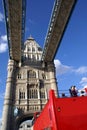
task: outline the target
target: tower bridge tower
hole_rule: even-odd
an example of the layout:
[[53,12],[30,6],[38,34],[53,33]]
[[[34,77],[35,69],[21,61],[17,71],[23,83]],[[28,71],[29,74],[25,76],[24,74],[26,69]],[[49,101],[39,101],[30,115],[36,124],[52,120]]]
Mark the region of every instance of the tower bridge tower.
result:
[[[71,13],[74,6],[76,2],[76,0],[55,0],[52,15],[48,29],[45,44],[43,51],[39,45],[35,40],[35,39],[30,36],[25,42],[24,45],[22,44],[23,42],[23,38],[25,30],[25,24],[26,0],[18,0],[20,1],[14,0],[3,0],[5,13],[5,17],[7,30],[7,35],[9,50],[9,56],[10,58],[8,62],[8,72],[6,85],[6,89],[4,103],[2,122],[2,130],[19,130],[19,127],[22,122],[26,120],[32,119],[33,116],[35,112],[41,112],[43,108],[47,102],[49,98],[48,92],[50,89],[54,89],[57,97],[57,86],[55,68],[53,60],[58,49],[62,38]],[[25,46],[23,50],[21,50],[22,46]]]
[[35,112],[41,112],[47,102],[49,97],[48,92],[50,89],[54,89],[57,96],[57,85],[56,80],[55,67],[53,62],[49,62],[46,64],[41,61],[42,51],[41,47],[39,45],[35,40],[35,39],[30,36],[25,42],[24,45],[24,49],[22,52],[22,59],[21,63],[19,63],[15,61],[10,59],[8,63],[8,73],[6,87],[5,99],[4,104],[3,117],[2,126],[3,126],[2,130],[18,130],[21,123],[27,119],[29,119],[28,120],[32,118]]

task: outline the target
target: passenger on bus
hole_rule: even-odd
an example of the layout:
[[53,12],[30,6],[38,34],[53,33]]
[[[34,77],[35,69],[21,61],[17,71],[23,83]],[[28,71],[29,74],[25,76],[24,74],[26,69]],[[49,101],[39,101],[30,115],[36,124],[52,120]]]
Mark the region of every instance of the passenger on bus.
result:
[[71,86],[71,88],[69,90],[71,97],[77,97],[78,89],[77,91],[76,86]]
[[80,91],[80,96],[84,96],[85,95],[85,91],[83,90]]
[[85,88],[79,90],[80,96],[87,96],[87,87],[83,87]]
[[62,97],[66,97],[65,93],[62,93]]

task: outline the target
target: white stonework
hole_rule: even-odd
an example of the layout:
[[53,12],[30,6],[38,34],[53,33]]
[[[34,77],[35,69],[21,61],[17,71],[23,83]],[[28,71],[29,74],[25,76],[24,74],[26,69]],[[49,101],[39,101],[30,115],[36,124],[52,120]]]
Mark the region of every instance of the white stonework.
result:
[[24,50],[22,50],[22,59],[20,63],[17,62],[13,60],[9,60],[8,65],[8,74],[7,78],[6,91],[4,104],[3,115],[2,126],[2,130],[18,130],[21,123],[26,120],[32,119],[35,112],[41,112],[48,100],[49,96],[48,92],[49,92],[50,89],[54,89],[56,94],[57,90],[56,78],[54,63],[52,62],[44,63],[41,59],[42,54],[42,50],[38,43],[30,36],[25,42],[24,45]]

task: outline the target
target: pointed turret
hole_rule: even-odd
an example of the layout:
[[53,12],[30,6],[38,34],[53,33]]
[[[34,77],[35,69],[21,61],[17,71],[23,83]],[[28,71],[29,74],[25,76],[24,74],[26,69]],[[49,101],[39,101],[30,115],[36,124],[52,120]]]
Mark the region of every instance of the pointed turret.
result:
[[30,35],[27,40],[36,40]]

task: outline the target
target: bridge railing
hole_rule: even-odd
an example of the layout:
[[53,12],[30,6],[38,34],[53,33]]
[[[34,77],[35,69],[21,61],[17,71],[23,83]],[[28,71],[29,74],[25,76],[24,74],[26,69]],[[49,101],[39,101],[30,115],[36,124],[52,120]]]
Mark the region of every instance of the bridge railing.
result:
[[[67,90],[58,90],[59,99],[60,98],[65,96],[66,97],[71,97],[71,95],[69,89]],[[87,96],[87,93],[84,89],[80,90],[81,89],[77,90],[77,94],[78,98],[80,96]]]
[[70,93],[69,90],[59,90],[58,92],[60,99],[64,94],[66,97],[70,97]]

